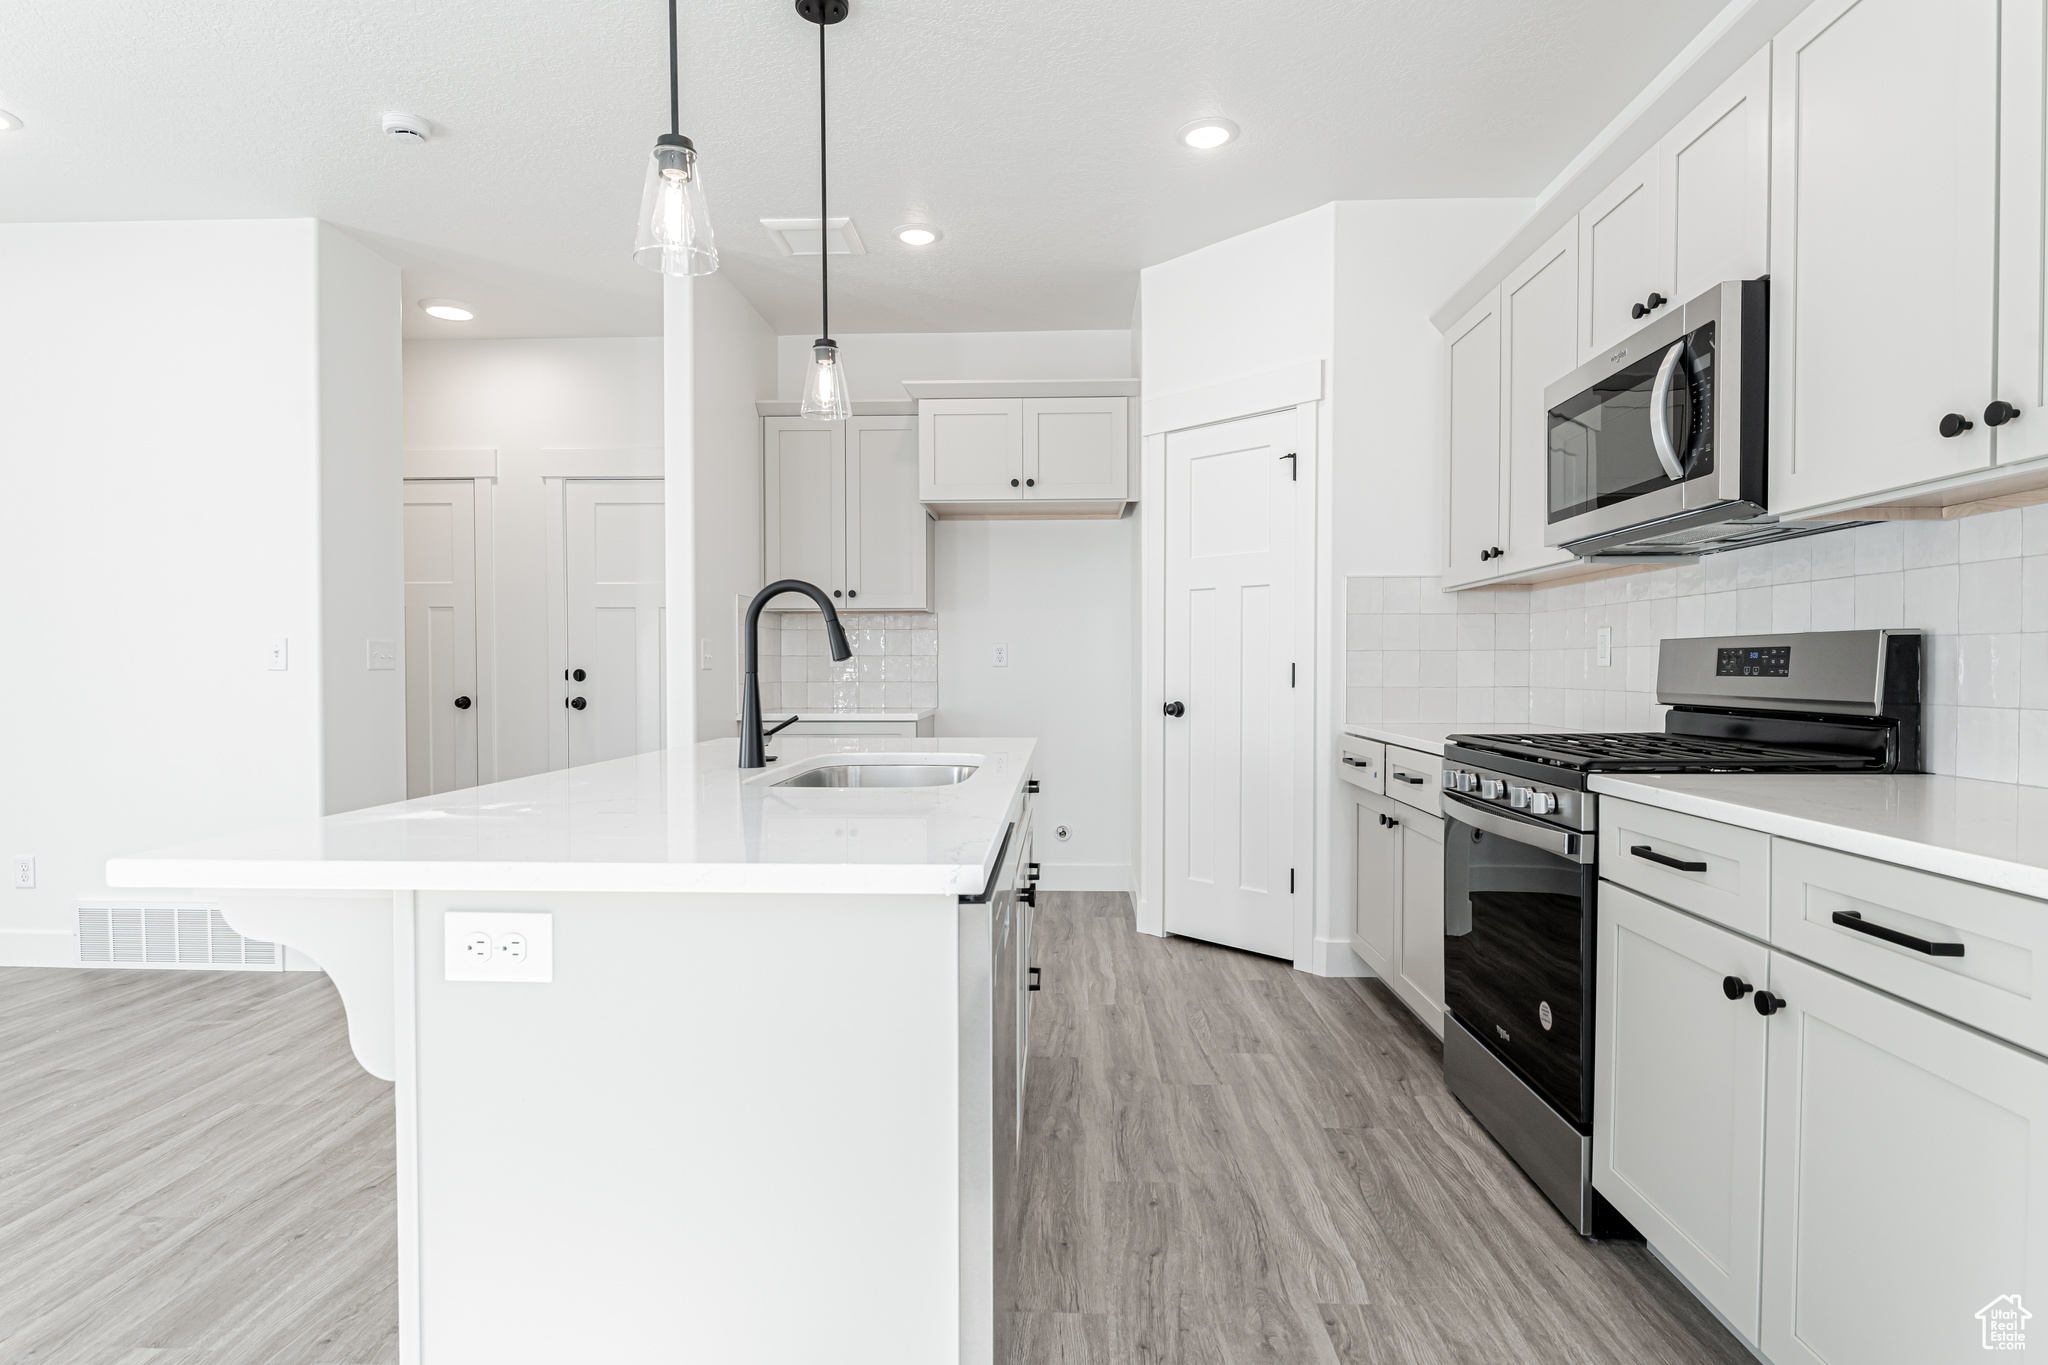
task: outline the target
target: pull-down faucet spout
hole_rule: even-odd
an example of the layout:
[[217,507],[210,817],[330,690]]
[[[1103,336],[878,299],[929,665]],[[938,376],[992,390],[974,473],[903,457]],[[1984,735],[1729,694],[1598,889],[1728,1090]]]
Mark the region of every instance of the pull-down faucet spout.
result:
[[[758,620],[767,602],[784,593],[800,592],[812,598],[822,610],[828,646],[834,661],[845,661],[851,653],[835,609],[823,590],[806,581],[785,579],[767,585],[752,599],[745,620],[745,663],[740,730],[740,753],[738,766],[742,769],[757,769],[766,766],[765,746],[767,735],[775,732],[763,730],[758,680]],[[792,717],[773,728],[778,731],[797,719]]]

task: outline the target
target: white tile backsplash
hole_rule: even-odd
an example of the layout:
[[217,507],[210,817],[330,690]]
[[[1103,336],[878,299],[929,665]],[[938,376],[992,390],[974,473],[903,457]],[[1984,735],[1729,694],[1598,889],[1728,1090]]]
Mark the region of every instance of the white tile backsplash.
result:
[[[1661,729],[1664,717],[1654,693],[1659,642],[1667,637],[1907,626],[1926,631],[1923,733],[1928,771],[2048,786],[2048,504],[1967,518],[1881,523],[1708,557],[1695,564],[1533,590],[1442,592],[1433,577],[1363,577],[1347,580],[1347,719],[1359,722],[1506,723],[1580,728]],[[1598,666],[1595,645],[1601,627],[1611,630],[1611,663]]]
[[821,617],[804,611],[764,615],[762,626],[759,679],[763,712],[920,708],[938,705],[938,617],[931,613],[839,613],[853,657],[841,663],[830,659]]

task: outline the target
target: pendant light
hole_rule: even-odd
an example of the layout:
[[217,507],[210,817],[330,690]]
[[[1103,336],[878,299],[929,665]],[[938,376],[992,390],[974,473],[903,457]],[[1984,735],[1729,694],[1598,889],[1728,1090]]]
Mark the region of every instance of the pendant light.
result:
[[795,8],[802,17],[818,26],[819,46],[820,136],[819,152],[820,184],[819,240],[821,267],[821,334],[813,348],[813,360],[803,389],[800,413],[803,417],[826,421],[846,419],[853,414],[844,368],[836,342],[831,338],[829,324],[829,235],[827,201],[826,146],[825,29],[847,17],[849,0],[796,0]]
[[635,263],[669,276],[702,276],[716,271],[718,259],[696,151],[690,139],[680,134],[676,0],[668,0],[671,114],[671,133],[659,136],[649,159],[633,254]]

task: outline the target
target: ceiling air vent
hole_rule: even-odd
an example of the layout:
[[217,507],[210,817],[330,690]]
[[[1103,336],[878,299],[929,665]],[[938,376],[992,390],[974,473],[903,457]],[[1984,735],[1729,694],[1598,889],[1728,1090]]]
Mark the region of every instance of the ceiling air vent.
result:
[[[763,218],[760,222],[781,251],[787,255],[802,256],[819,254],[819,219],[815,217],[802,218]],[[830,244],[830,254],[865,254],[865,247],[852,220],[846,217],[831,217],[826,220],[826,237]]]
[[85,966],[283,970],[283,952],[277,944],[246,938],[232,929],[219,910],[203,907],[80,907],[77,912],[78,963]]

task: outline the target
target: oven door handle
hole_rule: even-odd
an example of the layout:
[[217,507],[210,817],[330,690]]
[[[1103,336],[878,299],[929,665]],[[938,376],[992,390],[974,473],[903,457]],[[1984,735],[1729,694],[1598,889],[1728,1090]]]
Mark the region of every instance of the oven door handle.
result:
[[1447,815],[1476,829],[1531,846],[1578,864],[1590,864],[1595,861],[1596,847],[1590,836],[1539,825],[1499,814],[1455,793],[1445,792],[1443,796]]
[[1683,465],[1675,446],[1668,422],[1668,400],[1674,376],[1681,362],[1686,342],[1682,339],[1673,344],[1664,356],[1654,380],[1650,403],[1650,431],[1656,456],[1671,481],[1682,482],[1685,476]]

